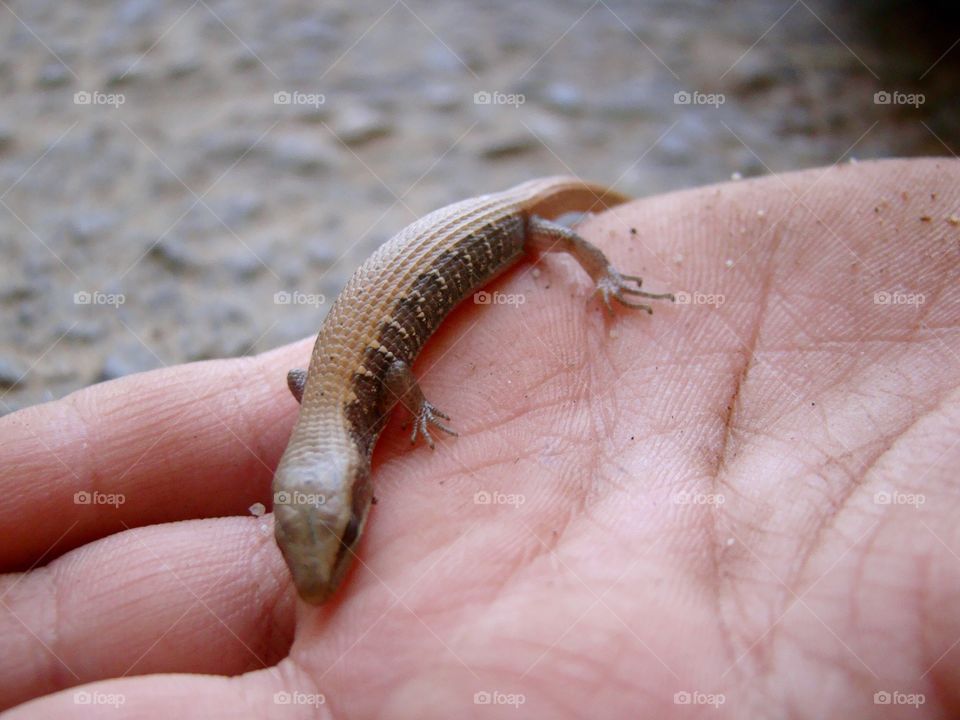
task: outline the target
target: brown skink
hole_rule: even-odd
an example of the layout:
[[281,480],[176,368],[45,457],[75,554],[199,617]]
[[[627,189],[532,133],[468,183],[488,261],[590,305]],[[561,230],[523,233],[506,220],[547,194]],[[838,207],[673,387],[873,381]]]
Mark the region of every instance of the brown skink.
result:
[[629,200],[625,195],[567,176],[530,181],[507,190],[451,204],[412,223],[378,249],[353,275],[327,315],[316,340],[308,370],[290,370],[288,387],[301,404],[300,414],[273,479],[275,536],[301,598],[311,604],[321,604],[335,591],[349,567],[372,500],[370,473],[372,449],[393,407],[400,402],[413,416],[413,442],[419,432],[433,448],[429,425],[455,435],[442,421],[450,418],[427,401],[410,369],[418,353],[449,312],[462,300],[514,264],[527,252],[563,251],[572,254],[596,283],[596,291],[609,311],[613,301],[652,313],[650,305],[629,301],[625,296],[674,300],[672,293],[654,294],[640,290],[641,278],[617,273],[600,250],[577,235],[573,230],[549,220],[565,213],[600,210]]

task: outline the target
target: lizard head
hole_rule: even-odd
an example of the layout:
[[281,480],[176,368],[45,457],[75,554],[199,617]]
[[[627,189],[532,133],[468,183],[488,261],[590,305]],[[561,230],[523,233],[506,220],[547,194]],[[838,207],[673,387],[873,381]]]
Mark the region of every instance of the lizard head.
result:
[[281,460],[274,477],[273,494],[276,539],[291,573],[299,595],[306,602],[317,605],[328,599],[342,581],[354,557],[354,550],[362,531],[372,499],[368,464],[357,457],[350,458],[341,453],[294,452],[288,449]]

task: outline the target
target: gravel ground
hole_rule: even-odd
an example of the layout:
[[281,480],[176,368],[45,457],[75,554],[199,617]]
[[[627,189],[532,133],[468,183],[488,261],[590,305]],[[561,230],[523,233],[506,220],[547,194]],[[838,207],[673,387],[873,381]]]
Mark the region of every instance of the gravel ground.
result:
[[380,243],[416,217],[443,204],[541,175],[571,172],[641,195],[746,176],[881,156],[944,155],[958,145],[954,90],[960,56],[947,5],[833,2],[622,2],[495,3],[356,2],[319,5],[297,0],[258,3],[212,0],[194,2],[6,0],[0,4],[0,308],[0,413],[67,394],[90,383],[169,364],[262,351],[315,332],[326,307],[355,267]]

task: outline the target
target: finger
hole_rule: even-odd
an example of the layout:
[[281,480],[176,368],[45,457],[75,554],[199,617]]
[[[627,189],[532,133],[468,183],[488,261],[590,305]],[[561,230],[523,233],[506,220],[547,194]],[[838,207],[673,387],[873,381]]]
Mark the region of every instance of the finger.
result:
[[86,682],[127,675],[160,672],[238,673],[270,666],[287,653],[293,632],[293,593],[272,533],[272,517],[199,520],[128,530],[76,549],[43,568],[27,573],[0,577],[0,708]]
[[276,668],[246,674],[236,678],[164,674],[104,681],[47,696],[14,708],[3,716],[4,720],[48,718],[66,719],[107,716],[188,720],[192,718],[258,718],[283,716],[293,718],[333,718],[333,698],[328,698],[307,675],[301,672],[291,663],[283,663]]
[[206,516],[244,514],[253,501],[268,503],[270,478],[296,415],[297,405],[285,385],[288,368],[301,364],[309,348],[309,339],[256,357],[193,363],[130,376],[84,389],[58,401],[28,408],[0,418],[0,507],[0,569],[21,569],[82,544],[128,527]]

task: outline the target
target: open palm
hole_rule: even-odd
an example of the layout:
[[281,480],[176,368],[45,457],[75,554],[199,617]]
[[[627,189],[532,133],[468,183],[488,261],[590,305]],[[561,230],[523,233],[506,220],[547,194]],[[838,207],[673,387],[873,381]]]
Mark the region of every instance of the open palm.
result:
[[180,366],[109,383],[0,419],[0,480],[4,487],[0,540],[0,701],[14,717],[72,717],[108,704],[147,717],[281,716],[408,717],[709,717],[943,716],[960,707],[960,538],[958,534],[960,435],[960,220],[960,162],[926,160],[868,163],[717,186],[639,201],[589,220],[580,230],[626,272],[644,275],[652,291],[679,290],[681,303],[660,305],[653,317],[623,309],[608,318],[576,264],[556,256],[520,265],[494,285],[510,302],[460,307],[434,338],[415,368],[430,401],[450,414],[461,437],[410,449],[402,415],[394,416],[373,457],[377,500],[353,571],[334,601],[319,609],[297,604],[267,517],[249,517],[249,505],[269,502],[269,480],[297,411],[283,376],[308,356],[308,341],[254,358]]

